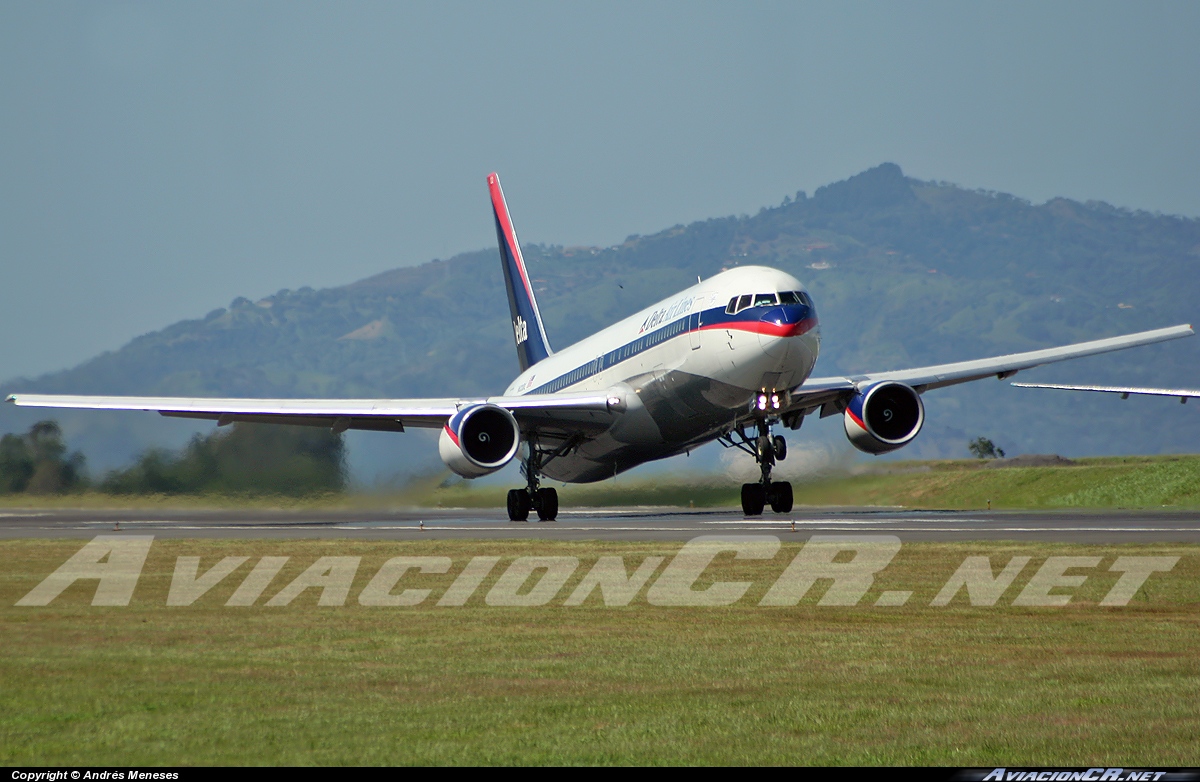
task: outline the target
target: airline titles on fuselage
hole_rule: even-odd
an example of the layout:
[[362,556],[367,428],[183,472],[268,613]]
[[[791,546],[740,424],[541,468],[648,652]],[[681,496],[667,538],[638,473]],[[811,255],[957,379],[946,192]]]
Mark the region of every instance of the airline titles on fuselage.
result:
[[653,311],[643,322],[638,333],[643,333],[656,327],[661,324],[673,319],[677,316],[690,312],[698,297],[689,296],[675,302],[669,306]]

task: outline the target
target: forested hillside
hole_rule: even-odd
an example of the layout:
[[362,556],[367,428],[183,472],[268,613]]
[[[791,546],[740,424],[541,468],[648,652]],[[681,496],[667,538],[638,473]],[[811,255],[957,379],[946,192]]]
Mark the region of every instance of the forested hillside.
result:
[[[818,375],[980,357],[1198,320],[1200,294],[1200,220],[1120,210],[1101,203],[1054,200],[1038,206],[1014,197],[907,178],[896,165],[885,164],[807,195],[800,193],[753,216],[714,218],[602,248],[528,245],[525,249],[552,344],[560,348],[702,277],[736,265],[761,264],[785,269],[807,282],[821,315],[823,342]],[[491,248],[378,275],[337,289],[285,291],[256,302],[240,299],[200,320],[184,320],[64,372],[4,384],[4,390],[86,393],[281,396],[437,396],[500,392],[517,370],[497,253]],[[908,456],[965,456],[967,439],[986,434],[1011,453],[1056,451],[1072,455],[1196,450],[1200,442],[1200,410],[1149,398],[1128,401],[1016,389],[994,380],[927,394],[928,424]],[[1200,339],[1194,339],[1038,370],[1024,378],[1200,385]],[[61,416],[71,444],[104,464],[104,453],[129,455],[158,438],[184,437],[153,416],[88,416]],[[3,431],[22,431],[29,423],[6,405]],[[813,433],[829,438],[828,421]],[[437,459],[421,446],[421,460]]]

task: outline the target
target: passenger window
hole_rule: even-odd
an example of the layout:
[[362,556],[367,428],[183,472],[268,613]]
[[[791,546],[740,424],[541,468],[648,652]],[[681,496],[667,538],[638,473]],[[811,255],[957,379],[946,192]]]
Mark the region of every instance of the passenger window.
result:
[[754,307],[765,306],[770,306],[776,304],[776,297],[774,293],[759,293],[754,298]]
[[736,312],[737,308],[738,297],[736,296],[731,298],[727,306],[726,311],[727,314],[733,314]]
[[737,311],[743,310],[751,306],[752,296],[748,294],[741,296],[738,302]]

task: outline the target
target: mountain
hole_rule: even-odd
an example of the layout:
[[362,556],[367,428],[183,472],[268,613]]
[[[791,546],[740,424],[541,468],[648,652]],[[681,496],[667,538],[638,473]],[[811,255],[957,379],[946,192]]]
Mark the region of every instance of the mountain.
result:
[[[852,373],[1026,350],[1196,320],[1200,291],[1200,220],[1118,209],[1103,203],[1055,199],[1037,206],[1014,196],[907,178],[896,164],[885,164],[748,216],[709,219],[603,248],[530,245],[524,248],[552,344],[560,348],[693,282],[735,265],[762,264],[790,271],[808,284],[821,316],[823,343],[816,374]],[[168,395],[405,397],[498,393],[518,371],[496,249],[491,248],[380,274],[336,289],[285,291],[254,303],[242,297],[198,320],[184,320],[63,372],[5,383],[2,391]],[[1162,400],[1130,400],[1015,389],[1005,383],[983,382],[927,394],[927,429],[900,456],[965,456],[967,440],[985,434],[1010,453],[1055,451],[1071,455],[1191,451],[1200,440],[1200,411],[1167,406]],[[1193,339],[1042,369],[1022,377],[1067,381],[1200,384],[1200,340]],[[145,415],[60,414],[70,446],[87,452],[95,465],[119,462],[149,443],[181,442],[196,426]],[[371,448],[411,452],[412,465],[437,462],[428,446],[386,436]],[[30,416],[6,406],[0,429],[23,432]],[[837,428],[828,421],[805,426],[823,438],[837,440]]]

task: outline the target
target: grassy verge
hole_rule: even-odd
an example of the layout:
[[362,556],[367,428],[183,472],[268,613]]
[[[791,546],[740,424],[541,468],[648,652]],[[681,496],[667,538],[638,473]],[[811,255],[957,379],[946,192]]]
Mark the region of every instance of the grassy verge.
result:
[[[78,541],[7,541],[0,544],[0,620],[5,646],[0,661],[0,762],[11,765],[138,764],[428,764],[535,763],[1049,765],[1200,766],[1200,665],[1194,647],[1200,624],[1200,547],[1163,545],[906,544],[856,607],[817,606],[823,582],[795,608],[763,608],[756,604],[799,547],[791,542],[771,561],[717,559],[700,581],[751,581],[750,591],[734,605],[716,608],[665,608],[648,605],[644,589],[628,607],[606,607],[596,593],[579,608],[562,602],[600,555],[622,555],[629,572],[648,555],[670,556],[678,546],[656,543],[257,541],[155,541],[129,607],[91,607],[95,582],[78,582],[45,608],[17,608],[13,604],[81,547]],[[289,562],[254,608],[224,606],[252,562],[186,608],[164,605],[177,556],[201,556],[201,574],[223,556],[288,556]],[[483,596],[513,558],[530,554],[579,557],[581,565],[550,604],[530,609],[487,606]],[[967,555],[989,555],[996,571],[1015,554],[1034,558],[995,607],[972,607],[961,594],[946,608],[929,603]],[[355,597],[387,558],[402,554],[451,557],[447,575],[408,574],[401,587],[433,589],[433,597],[412,608],[363,608]],[[363,558],[343,606],[319,607],[317,588],[304,592],[288,607],[268,608],[261,603],[326,554]],[[1063,608],[1013,608],[1012,599],[1047,556],[1101,556],[1082,586],[1057,590],[1072,597]],[[1181,556],[1173,571],[1154,575],[1125,608],[1097,606],[1118,577],[1107,569],[1118,555]],[[437,607],[434,602],[472,555],[501,556],[500,564],[465,607]],[[903,608],[875,608],[876,597],[889,590],[913,591]]]
[[1123,457],[1084,459],[1072,466],[987,469],[979,460],[898,464],[892,471],[806,485],[797,494],[797,501],[808,504],[869,504],[952,509],[985,508],[990,501],[992,508],[1024,509],[1047,508],[1114,508],[1195,507],[1200,505],[1200,457],[1191,455],[1158,457]]
[[[882,463],[870,472],[838,478],[794,483],[796,505],[873,505],[949,509],[1009,509],[1200,507],[1200,455],[1086,458],[1071,466],[986,468],[986,462],[975,460]],[[114,495],[87,493],[52,496],[0,495],[0,508],[239,508],[272,509],[278,508],[347,509],[405,506],[504,508],[507,487],[462,481],[440,487],[440,478],[415,481],[402,491],[366,492],[301,497]],[[559,488],[562,508],[631,506],[738,507],[740,486],[722,474],[697,476],[625,477],[597,484]]]
[[[1084,459],[1072,466],[987,468],[982,460],[883,463],[874,472],[794,484],[797,505],[875,505],[951,509],[996,508],[1019,509],[1052,508],[1131,508],[1200,506],[1200,455],[1147,457],[1119,457]],[[740,487],[724,476],[705,476],[699,479],[626,479],[589,486],[568,486],[559,491],[562,507],[664,505],[688,507],[738,506]],[[503,507],[504,489],[459,483],[447,488],[427,488],[412,495],[420,504],[465,507]]]
[[136,494],[120,495],[88,491],[51,495],[27,494],[23,493],[0,495],[0,511],[24,510],[87,509],[92,510],[153,509],[254,509],[258,510],[357,507],[364,504],[374,505],[375,497],[347,494],[326,494],[295,497],[275,495],[233,495],[212,493],[193,495]]

